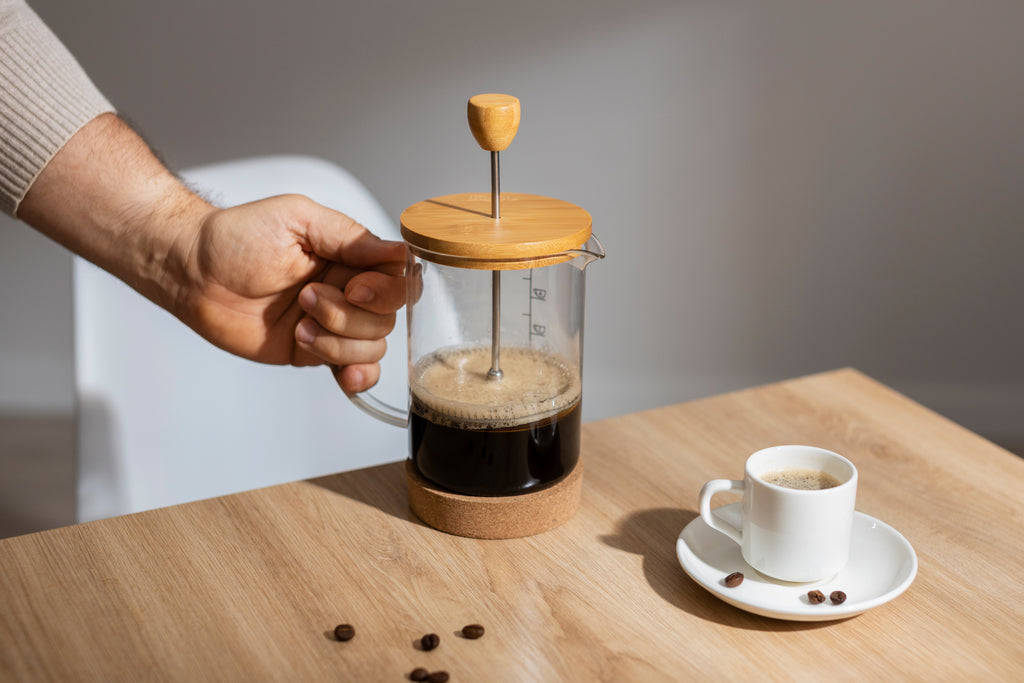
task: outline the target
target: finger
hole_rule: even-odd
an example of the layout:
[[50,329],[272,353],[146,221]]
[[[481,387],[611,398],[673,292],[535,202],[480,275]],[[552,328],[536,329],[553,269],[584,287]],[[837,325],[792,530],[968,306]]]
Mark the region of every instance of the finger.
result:
[[380,376],[380,364],[373,364],[352,364],[334,369],[335,379],[342,390],[349,394],[363,392],[375,386]]
[[311,318],[306,317],[296,326],[295,339],[298,348],[315,356],[330,364],[340,365],[375,363],[382,359],[388,345],[384,339],[357,339],[338,336],[327,331]]
[[400,241],[383,240],[363,228],[363,232],[336,251],[324,250],[328,253],[314,252],[319,255],[363,269],[381,269],[391,273],[400,273],[405,269],[406,253],[405,243]]
[[333,286],[342,291],[349,281],[354,277],[364,271],[361,269],[350,267],[344,264],[338,263],[330,263],[318,280],[324,283]]
[[300,348],[296,345],[290,365],[297,367],[308,367],[328,364],[326,360],[317,356],[311,352]]
[[342,337],[358,339],[379,339],[384,337],[394,329],[395,319],[394,312],[377,313],[357,306],[347,301],[344,294],[335,287],[318,283],[309,283],[301,291],[298,298],[300,306],[327,331]]
[[[344,290],[350,281],[355,277],[363,273],[371,272],[384,274],[400,278],[404,276],[405,263],[385,263],[368,270],[364,269],[351,267],[342,263],[330,263],[316,280],[336,287],[340,290]],[[394,285],[399,288],[405,285]]]
[[344,297],[347,302],[362,309],[379,314],[394,314],[405,302],[405,278],[372,271],[366,271],[353,277],[346,285],[344,291]]
[[411,305],[418,303],[423,291],[423,264],[417,261],[406,275],[407,280],[407,293],[406,304]]

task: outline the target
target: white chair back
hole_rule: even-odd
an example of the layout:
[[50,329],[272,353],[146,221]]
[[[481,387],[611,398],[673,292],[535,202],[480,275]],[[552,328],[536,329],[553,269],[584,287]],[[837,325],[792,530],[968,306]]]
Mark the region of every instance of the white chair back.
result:
[[[78,418],[78,522],[87,521],[402,459],[408,450],[405,431],[379,422],[358,411],[341,392],[326,367],[302,368],[267,366],[243,360],[213,346],[120,281],[80,258],[74,264],[75,364]],[[383,238],[400,239],[399,232],[372,195],[350,174],[329,162],[311,157],[283,156],[245,159],[191,169],[182,174],[185,181],[219,205],[229,206],[284,193],[300,193],[349,215]],[[392,403],[404,406],[407,376],[405,316],[400,312],[382,367],[382,378],[373,392]]]

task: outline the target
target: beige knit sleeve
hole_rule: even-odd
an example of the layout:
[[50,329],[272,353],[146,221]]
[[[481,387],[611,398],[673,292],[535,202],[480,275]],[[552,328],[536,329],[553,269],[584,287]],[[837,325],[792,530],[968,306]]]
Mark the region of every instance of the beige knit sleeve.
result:
[[101,113],[113,111],[113,107],[96,88],[74,58],[34,12],[20,0],[0,0],[0,210],[12,215],[38,175],[65,143],[83,126]]

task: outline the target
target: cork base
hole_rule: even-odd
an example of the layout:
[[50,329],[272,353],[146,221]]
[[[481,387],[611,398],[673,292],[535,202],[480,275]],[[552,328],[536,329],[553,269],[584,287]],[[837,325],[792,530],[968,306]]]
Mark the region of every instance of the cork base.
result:
[[435,529],[459,536],[487,539],[507,539],[534,535],[552,529],[570,519],[578,509],[581,497],[583,466],[580,460],[567,476],[556,484],[538,491],[519,495],[494,497],[462,495],[441,489],[422,477],[411,461],[406,460],[406,470],[410,508],[423,522]]

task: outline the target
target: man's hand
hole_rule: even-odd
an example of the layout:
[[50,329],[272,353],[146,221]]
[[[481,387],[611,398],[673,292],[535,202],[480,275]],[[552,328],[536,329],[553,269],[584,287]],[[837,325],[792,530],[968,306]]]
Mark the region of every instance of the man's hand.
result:
[[394,326],[395,312],[404,304],[404,244],[380,240],[350,218],[299,196],[281,196],[207,214],[189,250],[190,285],[182,290],[186,300],[180,304],[183,320],[214,344],[240,356],[265,363],[302,365],[331,364],[340,387],[349,392],[363,391],[376,383],[379,376],[379,361],[387,347],[384,338]]
[[217,209],[190,191],[162,165],[141,138],[115,116],[104,113],[75,134],[36,178],[17,211],[21,218],[66,247],[117,276],[151,300],[170,311],[212,343],[239,356],[266,363],[304,365],[330,364],[341,387],[350,393],[365,390],[377,381],[385,334],[392,329],[395,312],[404,302],[404,244],[381,241],[344,215],[299,196],[276,197],[228,209]]

